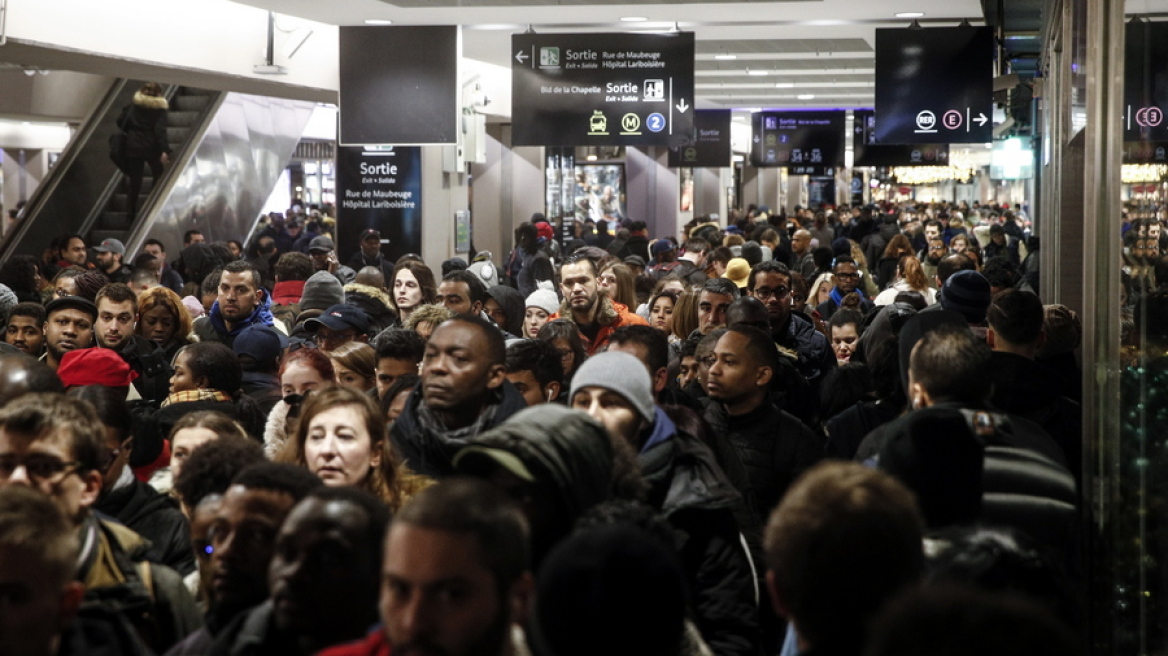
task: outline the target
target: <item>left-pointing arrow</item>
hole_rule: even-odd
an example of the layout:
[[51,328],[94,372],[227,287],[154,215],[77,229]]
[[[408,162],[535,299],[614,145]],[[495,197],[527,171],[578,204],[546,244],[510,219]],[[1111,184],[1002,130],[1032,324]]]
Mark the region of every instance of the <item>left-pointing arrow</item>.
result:
[[530,57],[522,51],[518,51],[514,58],[522,65],[526,59]]
[[985,115],[984,113],[979,113],[979,116],[972,118],[973,121],[978,123],[980,127],[983,126],[987,123],[989,119]]

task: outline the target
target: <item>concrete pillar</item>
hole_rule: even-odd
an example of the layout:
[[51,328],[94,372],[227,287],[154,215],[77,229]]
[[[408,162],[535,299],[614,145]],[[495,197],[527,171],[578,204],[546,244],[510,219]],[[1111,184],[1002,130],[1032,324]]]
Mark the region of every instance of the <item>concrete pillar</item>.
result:
[[628,147],[626,151],[626,166],[627,212],[630,219],[644,221],[647,225],[650,238],[679,233],[683,222],[679,222],[680,182],[678,171],[668,167],[668,150],[663,147],[648,147],[644,148]]
[[513,231],[521,223],[529,220],[533,213],[545,211],[544,183],[544,149],[540,147],[511,147],[511,126],[494,124],[486,126],[486,163],[472,165],[473,182],[472,201],[473,243],[477,249],[491,252],[495,262],[500,264],[513,247]]
[[467,177],[465,173],[451,173],[443,170],[443,146],[424,146],[421,153],[422,169],[422,203],[423,215],[422,238],[422,258],[434,270],[436,277],[440,274],[442,261],[455,255],[455,229],[454,212],[469,209]]

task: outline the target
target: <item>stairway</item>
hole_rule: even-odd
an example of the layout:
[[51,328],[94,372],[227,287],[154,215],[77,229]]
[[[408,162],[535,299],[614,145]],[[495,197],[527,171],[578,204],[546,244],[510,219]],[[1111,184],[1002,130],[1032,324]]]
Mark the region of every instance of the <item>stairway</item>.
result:
[[[207,115],[221,94],[217,92],[187,87],[175,87],[168,96],[170,107],[167,116],[168,121],[167,136],[172,153],[171,160],[164,173],[168,173],[180,152],[189,142],[193,131],[207,120]],[[124,242],[133,226],[133,220],[127,213],[128,177],[122,175],[121,180],[86,236],[87,244],[97,244],[108,238],[115,238]],[[154,199],[155,181],[152,177],[149,166],[145,166],[141,191],[138,203],[138,214],[146,212]]]

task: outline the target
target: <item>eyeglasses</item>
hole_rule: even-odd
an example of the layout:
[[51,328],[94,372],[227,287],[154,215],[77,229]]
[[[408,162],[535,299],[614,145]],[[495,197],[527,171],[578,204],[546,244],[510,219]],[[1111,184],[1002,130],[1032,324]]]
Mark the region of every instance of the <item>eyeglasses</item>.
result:
[[839,278],[848,279],[859,279],[859,273],[836,273],[835,276]]
[[76,470],[80,468],[82,463],[78,461],[64,461],[52,455],[35,453],[22,457],[12,454],[6,454],[0,455],[0,480],[9,480],[18,468],[23,466],[29,478],[38,482],[44,482],[52,480],[68,470]]
[[708,368],[717,362],[717,357],[712,355],[700,359],[699,362],[704,367]]
[[778,298],[782,298],[786,296],[790,293],[790,288],[785,286],[780,286],[774,289],[771,289],[763,287],[754,290],[754,296],[761,300],[765,300],[773,296]]
[[53,293],[57,298],[61,298],[66,297],[71,295],[68,290],[64,289],[55,289]]

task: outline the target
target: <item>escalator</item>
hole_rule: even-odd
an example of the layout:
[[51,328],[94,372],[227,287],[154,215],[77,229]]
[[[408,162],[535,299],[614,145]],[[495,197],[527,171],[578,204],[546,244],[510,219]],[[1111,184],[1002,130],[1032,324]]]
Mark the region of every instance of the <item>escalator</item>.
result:
[[127,262],[147,238],[161,239],[168,253],[179,253],[184,232],[193,228],[202,231],[209,242],[243,238],[250,232],[295,148],[313,111],[314,103],[174,86],[165,89],[170,106],[168,114],[168,140],[172,150],[171,159],[159,180],[152,180],[147,166],[135,218],[127,213],[127,179],[109,159],[109,137],[117,131],[116,119],[144,81],[123,79],[116,81],[76,132],[52,169],[30,198],[19,223],[0,245],[0,258],[5,259],[15,254],[41,254],[56,235],[80,233],[91,247],[110,237],[121,240],[127,248]]

